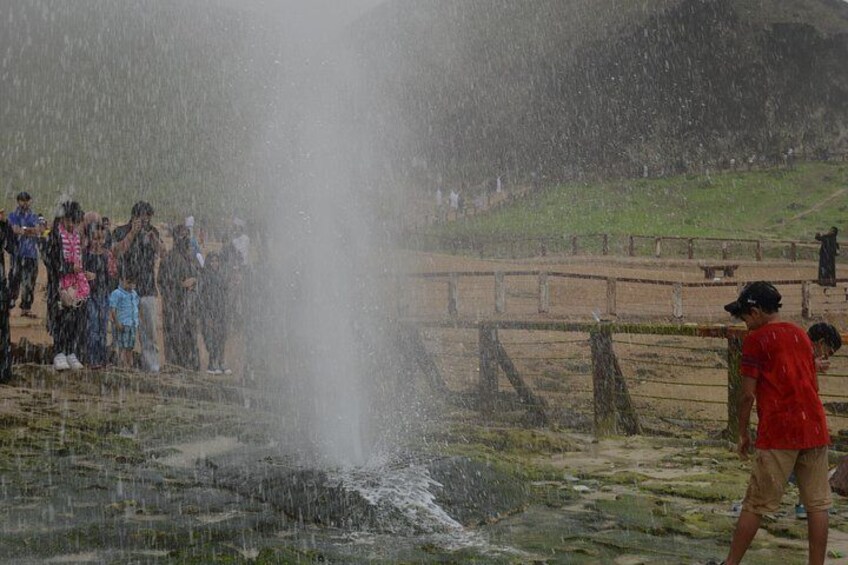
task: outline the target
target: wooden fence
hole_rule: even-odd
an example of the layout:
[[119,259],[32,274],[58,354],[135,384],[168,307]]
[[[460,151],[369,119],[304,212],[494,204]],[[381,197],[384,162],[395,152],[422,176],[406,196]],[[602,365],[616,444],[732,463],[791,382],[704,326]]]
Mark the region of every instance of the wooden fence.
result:
[[[536,424],[550,423],[549,415],[555,408],[543,389],[537,388],[515,362],[523,359],[507,352],[511,346],[503,341],[503,335],[511,333],[539,335],[539,332],[589,335],[574,341],[588,342],[591,358],[591,369],[580,378],[591,379],[592,425],[596,435],[643,433],[646,421],[660,417],[659,403],[678,408],[688,404],[693,407],[690,414],[707,405],[714,413],[719,404],[725,406],[724,418],[710,421],[719,424],[717,431],[730,440],[736,440],[738,432],[738,407],[742,379],[739,367],[744,328],[719,325],[621,324],[607,323],[579,323],[507,320],[495,322],[439,322],[406,321],[406,334],[415,335],[421,344],[414,356],[430,380],[439,383],[440,391],[449,389],[439,373],[438,365],[427,352],[420,335],[427,331],[471,331],[477,334],[477,364],[479,377],[476,387],[479,411],[492,414],[504,408],[499,404],[499,372],[504,375],[520,404]],[[636,360],[623,358],[633,372],[626,377],[614,348],[631,346],[630,337],[624,342],[615,338],[622,335],[694,338],[696,342],[707,338],[725,343],[722,364],[709,366],[693,363],[680,355],[680,349],[704,350],[654,342],[650,344],[652,356]],[[832,420],[847,424],[848,417],[832,411],[848,400],[848,373],[831,372],[820,376],[821,394]],[[663,395],[634,393],[630,389],[633,384],[639,384],[632,373],[637,373],[648,364],[670,365],[679,378],[670,380],[654,379],[645,381],[672,390]],[[655,352],[661,347],[674,347],[673,354],[658,360]],[[709,379],[686,379],[686,374],[699,371],[714,375]],[[562,358],[554,357],[553,363],[563,364]],[[844,365],[845,356],[834,363]],[[840,423],[830,429],[845,428]],[[688,416],[676,416],[688,422]],[[724,371],[722,378],[716,371]]]
[[820,245],[815,242],[735,238],[693,237],[667,236],[599,234],[568,234],[561,236],[521,237],[487,236],[448,236],[424,233],[407,233],[404,239],[408,247],[418,250],[474,253],[480,256],[509,257],[546,256],[550,254],[562,254],[574,256],[586,255],[702,259],[717,260],[744,259],[761,261],[765,258],[783,258],[792,261],[816,259]]
[[[551,298],[551,280],[596,281],[605,285],[605,310],[601,313],[606,317],[615,317],[622,313],[618,298],[619,290],[623,284],[668,289],[664,318],[668,316],[677,321],[685,320],[688,305],[684,303],[684,289],[703,290],[733,288],[733,294],[723,293],[724,302],[731,300],[743,286],[743,282],[723,280],[719,281],[683,282],[626,277],[607,277],[602,275],[541,271],[537,270],[509,270],[505,271],[478,271],[417,273],[404,275],[397,280],[398,308],[401,315],[406,315],[407,311],[403,297],[405,285],[402,278],[444,282],[446,291],[446,313],[453,318],[459,317],[461,298],[459,289],[461,278],[491,278],[493,282],[493,313],[499,315],[507,313],[508,309],[507,299],[508,293],[507,278],[531,277],[536,280],[537,314],[550,314],[554,308]],[[783,289],[785,302],[799,309],[790,315],[799,315],[803,320],[813,317],[812,288],[819,288],[815,281],[801,279],[773,280],[772,283]],[[839,297],[837,302],[844,304],[841,309],[848,311],[848,290],[844,290],[844,297]],[[836,283],[848,283],[848,278],[836,279]],[[797,299],[793,298],[788,291],[790,287],[797,295]],[[834,294],[840,292],[834,289]]]

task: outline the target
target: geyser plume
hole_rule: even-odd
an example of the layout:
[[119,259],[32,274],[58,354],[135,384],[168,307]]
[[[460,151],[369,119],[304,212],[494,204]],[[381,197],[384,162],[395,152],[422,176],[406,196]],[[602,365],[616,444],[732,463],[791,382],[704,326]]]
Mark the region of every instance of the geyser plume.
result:
[[385,430],[378,421],[388,419],[396,405],[387,399],[398,370],[391,358],[386,321],[390,303],[386,295],[388,263],[386,231],[373,206],[375,200],[366,176],[367,136],[356,116],[362,106],[355,65],[337,41],[327,44],[301,42],[278,87],[285,108],[279,120],[269,124],[261,153],[264,160],[285,162],[286,175],[268,180],[274,199],[269,223],[271,275],[269,305],[278,326],[266,339],[271,373],[283,382],[281,423],[285,445],[293,445],[322,464],[345,466],[364,464],[376,442],[385,441]]

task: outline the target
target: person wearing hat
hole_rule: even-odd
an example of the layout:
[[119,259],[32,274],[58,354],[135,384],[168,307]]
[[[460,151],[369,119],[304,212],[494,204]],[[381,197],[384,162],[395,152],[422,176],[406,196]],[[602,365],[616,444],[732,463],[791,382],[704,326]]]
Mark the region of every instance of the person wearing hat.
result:
[[743,460],[748,458],[751,441],[749,426],[752,408],[756,401],[758,420],[755,455],[748,487],[726,561],[728,565],[739,563],[756,535],[763,515],[777,511],[790,474],[794,471],[797,478],[801,499],[807,509],[809,557],[809,564],[822,564],[825,558],[828,534],[828,510],[832,503],[828,477],[828,445],[830,441],[823,405],[819,397],[814,346],[804,329],[780,319],[781,295],[773,285],[764,281],[756,281],[745,286],[736,300],[723,308],[734,317],[742,320],[749,331],[743,341],[741,366],[742,390],[739,402],[739,432],[738,453]]
[[10,214],[8,220],[17,239],[17,249],[11,260],[9,280],[10,310],[14,308],[16,300],[21,297],[21,317],[36,317],[31,311],[38,272],[38,239],[40,234],[39,217],[31,209],[31,195],[26,192],[21,192],[16,197],[17,207],[15,211]]

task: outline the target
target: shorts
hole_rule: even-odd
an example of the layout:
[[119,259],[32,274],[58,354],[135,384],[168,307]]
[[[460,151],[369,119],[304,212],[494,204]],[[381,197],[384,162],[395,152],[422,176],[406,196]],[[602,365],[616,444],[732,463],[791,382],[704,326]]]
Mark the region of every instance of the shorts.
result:
[[122,330],[117,330],[115,336],[117,346],[121,349],[127,349],[131,350],[134,349],[136,341],[137,328],[133,326],[123,326]]
[[801,501],[809,512],[828,510],[832,504],[831,491],[828,478],[828,450],[827,446],[801,450],[757,450],[746,494],[742,506],[743,510],[759,515],[775,513],[779,508],[789,476],[794,470],[799,488]]

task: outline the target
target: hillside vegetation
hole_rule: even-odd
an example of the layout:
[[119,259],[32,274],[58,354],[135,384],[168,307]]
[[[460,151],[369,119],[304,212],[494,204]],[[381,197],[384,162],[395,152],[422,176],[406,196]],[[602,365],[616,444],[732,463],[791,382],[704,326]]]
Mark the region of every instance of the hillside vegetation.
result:
[[447,236],[481,236],[530,237],[596,233],[706,237],[758,237],[769,239],[812,240],[814,234],[833,225],[844,228],[848,210],[848,163],[804,163],[791,170],[782,169],[675,176],[666,178],[610,181],[593,184],[571,183],[550,187],[490,213],[431,228],[431,232]]
[[505,0],[392,0],[359,23],[351,37],[381,103],[373,109],[368,121],[385,125],[378,140],[395,167],[400,166],[433,184],[441,176],[448,182],[477,182],[496,173],[523,177],[535,170],[549,177],[567,180],[589,171],[604,176],[634,176],[646,166],[656,174],[695,171],[735,158],[739,163],[753,154],[775,162],[791,146],[800,154],[822,155],[848,152],[848,3],[838,0],[543,0],[528,2]]

